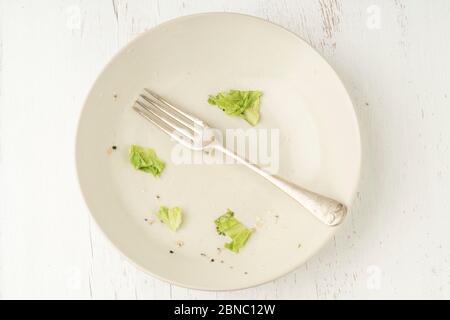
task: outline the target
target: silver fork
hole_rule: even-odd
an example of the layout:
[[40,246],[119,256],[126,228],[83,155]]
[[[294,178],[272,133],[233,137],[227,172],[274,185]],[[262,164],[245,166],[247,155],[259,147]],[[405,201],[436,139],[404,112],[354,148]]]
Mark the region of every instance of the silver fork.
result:
[[347,207],[342,203],[322,195],[315,193],[269,173],[230,150],[226,148],[218,142],[211,129],[205,122],[194,116],[183,111],[148,89],[144,89],[133,106],[133,109],[146,119],[151,122],[176,141],[188,148],[198,151],[204,151],[217,150],[234,159],[265,178],[294,199],[323,223],[330,226],[335,226],[341,223],[346,215],[347,211]]

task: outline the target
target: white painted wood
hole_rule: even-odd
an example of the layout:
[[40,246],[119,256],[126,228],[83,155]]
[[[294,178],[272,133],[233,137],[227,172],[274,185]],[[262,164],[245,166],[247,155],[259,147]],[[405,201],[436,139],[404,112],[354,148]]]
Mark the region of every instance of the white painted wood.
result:
[[[450,44],[445,35],[450,28],[450,2],[443,0],[426,1],[386,0],[279,0],[275,1],[179,0],[156,1],[134,0],[60,0],[38,1],[0,0],[0,298],[122,298],[127,299],[302,298],[310,299],[379,298],[450,298],[450,100]],[[142,31],[177,16],[208,11],[232,11],[255,15],[282,25],[303,37],[325,57],[340,75],[354,101],[362,132],[363,158],[362,176],[358,194],[349,219],[330,244],[306,265],[295,272],[270,284],[244,291],[215,293],[194,291],[169,285],[153,278],[136,269],[119,256],[93,224],[78,192],[73,162],[74,137],[78,115],[86,93],[96,76],[115,52]]]

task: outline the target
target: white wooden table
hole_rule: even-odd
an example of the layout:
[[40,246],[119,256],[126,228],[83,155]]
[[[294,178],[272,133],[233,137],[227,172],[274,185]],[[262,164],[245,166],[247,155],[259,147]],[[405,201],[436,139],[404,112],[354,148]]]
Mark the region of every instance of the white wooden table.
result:
[[[0,0],[0,298],[123,298],[127,299],[274,298],[296,299],[393,298],[450,298],[450,42],[448,36],[450,28],[450,2],[446,0],[282,0],[237,1],[217,0],[96,0],[58,0],[38,1]],[[244,291],[220,293],[202,292],[172,286],[151,277],[136,269],[123,259],[93,224],[79,192],[74,167],[74,142],[77,120],[85,95],[99,72],[117,50],[146,29],[178,16],[207,11],[232,11],[255,15],[284,26],[304,38],[323,55],[341,76],[354,101],[362,132],[363,162],[361,182],[351,216],[328,246],[313,259],[295,272],[270,284]]]

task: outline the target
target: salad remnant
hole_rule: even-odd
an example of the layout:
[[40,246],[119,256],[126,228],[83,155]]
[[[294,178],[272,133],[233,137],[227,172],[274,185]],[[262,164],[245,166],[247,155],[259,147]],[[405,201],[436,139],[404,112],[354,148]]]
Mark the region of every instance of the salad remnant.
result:
[[182,212],[180,208],[179,207],[169,208],[162,206],[156,214],[156,215],[161,221],[163,223],[169,227],[172,231],[176,231],[180,226],[182,222]]
[[218,106],[219,108],[223,110],[226,114],[234,116],[238,116],[246,120],[250,125],[255,126],[259,122],[260,116],[260,97],[262,96],[262,92],[258,91],[249,91],[231,90],[228,92],[219,92],[216,96],[212,95],[209,96],[208,101],[209,104]]
[[234,217],[234,213],[228,209],[227,212],[215,220],[215,223],[217,231],[220,235],[225,235],[231,238],[231,242],[225,244],[225,248],[226,248],[236,253],[245,245],[253,230],[247,228],[242,224]]
[[154,150],[150,148],[146,148],[139,146],[135,145],[131,145],[129,149],[129,158],[130,162],[135,169],[143,171],[151,174],[156,177],[156,176],[160,176],[161,172],[164,170],[165,166],[164,162],[158,158]]

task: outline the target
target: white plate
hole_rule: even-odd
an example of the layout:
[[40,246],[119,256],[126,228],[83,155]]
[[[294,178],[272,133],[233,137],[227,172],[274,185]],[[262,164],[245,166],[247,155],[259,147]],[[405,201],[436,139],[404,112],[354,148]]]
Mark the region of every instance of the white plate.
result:
[[[277,278],[297,268],[321,248],[337,230],[323,225],[287,196],[257,175],[239,165],[175,165],[170,162],[173,143],[162,133],[132,111],[131,104],[143,87],[150,88],[203,119],[217,128],[249,128],[244,120],[227,116],[215,107],[209,106],[206,101],[209,94],[228,89],[258,89],[263,91],[260,128],[279,128],[281,137],[280,152],[280,175],[312,190],[350,204],[358,184],[360,164],[360,142],[358,126],[351,100],[338,77],[324,59],[305,42],[287,30],[257,18],[238,14],[210,13],[178,18],[150,30],[132,42],[117,55],[99,76],[88,97],[80,118],[76,147],[76,159],[81,190],[94,219],[112,243],[135,264],[156,277],[181,286],[209,290],[230,290],[254,286]],[[244,249],[237,255],[223,249],[219,254],[217,248],[222,247],[226,239],[216,234],[213,220],[224,212],[230,207],[243,223],[252,228],[258,219],[262,224],[252,236]],[[168,166],[159,179],[134,170],[127,161],[127,149],[130,143],[153,147]],[[151,217],[161,204],[182,207],[185,213],[185,221],[178,233],[172,233],[159,222],[150,225],[143,220]],[[108,156],[107,149],[114,144],[119,148]],[[176,240],[184,241],[184,247],[177,248]]]

